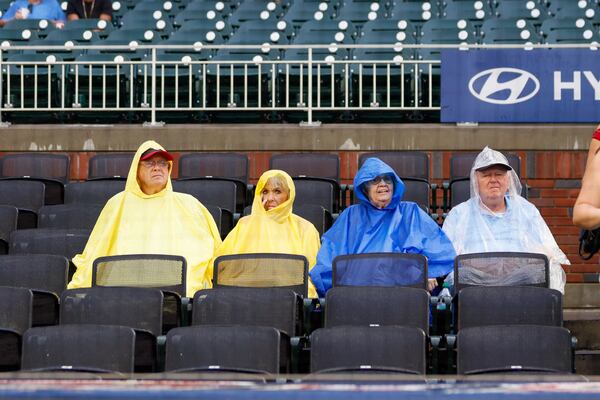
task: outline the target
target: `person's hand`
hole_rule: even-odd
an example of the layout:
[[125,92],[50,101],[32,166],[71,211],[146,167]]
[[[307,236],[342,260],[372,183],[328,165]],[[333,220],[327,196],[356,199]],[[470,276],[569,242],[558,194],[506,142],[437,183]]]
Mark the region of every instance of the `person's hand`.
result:
[[57,29],[62,29],[64,27],[64,23],[61,21],[56,21],[54,24]]
[[16,11],[15,16],[14,18],[17,19],[21,20],[23,19],[27,19],[27,18],[29,14],[29,9],[28,9],[24,7]]
[[436,287],[438,286],[437,279],[435,278],[431,278],[433,279],[428,279],[427,284],[427,290],[430,292]]

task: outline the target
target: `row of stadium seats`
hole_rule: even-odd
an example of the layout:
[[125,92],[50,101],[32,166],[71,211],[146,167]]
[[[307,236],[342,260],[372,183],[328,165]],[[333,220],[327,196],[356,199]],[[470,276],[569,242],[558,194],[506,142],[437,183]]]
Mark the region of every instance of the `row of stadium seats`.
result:
[[[91,229],[106,201],[115,194],[123,190],[133,153],[115,153],[97,154],[89,160],[88,177],[86,182],[69,182],[70,158],[64,154],[17,153],[3,156],[0,161],[0,203],[3,207],[2,239],[6,242],[14,229],[51,228],[74,229]],[[248,159],[246,155],[233,153],[189,153],[181,156],[177,162],[178,179],[173,182],[174,190],[190,194],[206,205],[213,216],[224,238],[241,215],[248,215],[251,211],[252,187],[249,183]],[[321,235],[328,230],[337,214],[353,202],[352,187],[342,184],[340,177],[340,160],[336,154],[290,153],[271,156],[270,169],[283,169],[294,178],[296,189],[295,213],[314,223]],[[361,153],[358,162],[360,166],[367,158],[376,156],[394,168],[405,184],[404,200],[416,202],[434,218],[438,219],[437,186],[430,183],[429,159],[426,153],[418,152]],[[450,181],[442,185],[443,195],[442,211],[446,212],[452,207],[468,199],[470,189],[469,174],[475,153],[453,154],[450,163]],[[519,176],[520,172],[520,157],[509,154],[509,160]],[[528,194],[524,184],[523,196]]]
[[[196,55],[202,59],[208,59],[231,50],[209,51],[201,49],[203,45],[247,45],[332,44],[342,45],[365,44],[464,44],[527,43],[591,43],[598,40],[599,30],[594,21],[579,17],[560,17],[547,19],[538,24],[523,18],[493,18],[478,24],[463,18],[430,20],[421,25],[397,19],[366,22],[360,29],[356,24],[344,19],[305,22],[294,29],[291,22],[283,20],[269,22],[258,20],[248,21],[235,30],[230,25],[223,23],[199,24],[194,20],[176,30],[173,23],[160,19],[155,21],[151,15],[131,15],[136,22],[131,24],[125,23],[118,29],[96,29],[98,24],[102,25],[105,21],[87,20],[72,21],[66,24],[64,29],[41,29],[39,21],[25,20],[16,20],[7,24],[0,32],[0,38],[6,51],[10,45],[62,46],[70,42],[63,51],[65,56],[81,54],[81,50],[71,50],[74,45],[128,45],[132,42],[142,45],[188,45],[189,49],[169,50],[175,52],[194,53],[193,45],[200,46]],[[258,54],[271,59],[293,59],[294,50],[265,52],[260,49],[250,49],[251,57],[238,56],[238,60],[249,59]],[[334,52],[324,52],[342,59],[360,58],[346,49]],[[40,49],[40,53],[55,53],[57,49],[51,51]],[[406,60],[416,57],[414,56],[405,56]]]
[[[421,284],[399,283],[394,287],[382,287],[372,283],[347,286],[334,283],[324,302],[303,300],[307,292],[307,262],[303,257],[287,255],[233,255],[215,260],[215,289],[198,291],[193,299],[182,298],[185,283],[177,285],[185,275],[185,260],[175,256],[137,255],[105,257],[97,260],[91,289],[65,290],[68,262],[64,257],[44,255],[12,255],[0,257],[0,333],[2,370],[19,368],[19,346],[5,346],[23,337],[23,368],[103,368],[108,355],[99,348],[78,351],[53,348],[27,350],[28,328],[58,324],[64,328],[37,329],[35,342],[45,342],[39,338],[57,331],[64,333],[59,347],[79,345],[84,334],[86,345],[91,340],[87,329],[67,326],[95,324],[128,326],[136,330],[135,351],[127,352],[129,369],[107,369],[119,372],[136,372],[187,369],[249,369],[271,374],[288,373],[359,371],[423,374],[457,371],[461,373],[545,370],[566,373],[572,372],[572,341],[570,333],[562,327],[562,295],[547,287],[548,260],[543,256],[518,253],[493,253],[456,257],[455,272],[467,267],[480,269],[486,275],[492,261],[513,265],[510,273],[519,273],[519,268],[538,269],[542,279],[519,286],[483,286],[457,281],[452,320],[443,328],[430,326],[430,303],[439,312],[441,304],[451,306],[451,299],[431,298],[425,290],[427,271],[425,258],[419,255],[389,254],[388,273],[397,274],[408,269],[421,268]],[[334,275],[343,281],[345,273],[356,273],[356,268],[371,269],[373,261],[383,265],[385,254],[344,256],[334,261]],[[294,275],[296,266],[304,270],[304,281],[299,287],[273,288],[256,268],[257,259],[269,272]],[[251,265],[258,287],[239,287],[226,270],[231,268],[239,272],[245,263]],[[163,283],[148,284],[143,274],[135,274],[140,281],[132,281],[132,268],[144,271],[158,266],[166,271]],[[273,330],[267,347],[258,325]],[[169,355],[169,342],[173,347],[177,341],[184,342],[176,354]],[[206,327],[205,336],[186,326]],[[128,284],[141,287],[119,287],[119,279],[127,279]],[[446,367],[440,357],[442,353],[448,359]],[[188,333],[197,339],[179,337]],[[31,365],[29,357],[39,359]],[[414,264],[419,256],[425,261]],[[434,320],[443,314],[434,312]],[[112,359],[119,356],[109,350]],[[194,343],[204,337],[202,345]],[[164,363],[165,341],[167,355]]]

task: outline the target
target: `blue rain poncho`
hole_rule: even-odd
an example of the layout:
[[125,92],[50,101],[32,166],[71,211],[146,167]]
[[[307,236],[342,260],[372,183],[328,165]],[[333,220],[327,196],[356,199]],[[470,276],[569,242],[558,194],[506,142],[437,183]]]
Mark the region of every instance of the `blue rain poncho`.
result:
[[[332,228],[323,235],[321,248],[317,256],[317,263],[310,272],[310,276],[317,289],[319,296],[323,297],[332,284],[332,262],[335,257],[341,255],[382,252],[411,253],[422,254],[428,258],[428,272],[429,278],[445,276],[452,270],[455,254],[452,244],[436,223],[415,203],[401,201],[404,191],[404,184],[389,165],[376,158],[368,158],[353,179],[355,194],[361,203],[349,207],[339,216]],[[394,189],[391,201],[385,208],[379,209],[372,204],[363,190],[365,184],[380,175],[391,175],[394,181]]]

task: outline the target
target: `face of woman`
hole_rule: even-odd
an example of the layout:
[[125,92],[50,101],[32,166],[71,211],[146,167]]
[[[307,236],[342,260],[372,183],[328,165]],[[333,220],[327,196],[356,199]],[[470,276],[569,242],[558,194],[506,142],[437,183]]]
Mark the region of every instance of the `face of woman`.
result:
[[261,199],[264,209],[267,211],[276,207],[287,200],[289,197],[289,193],[283,188],[279,186],[274,186],[270,180],[269,180],[264,187],[261,193]]
[[393,195],[394,187],[393,178],[388,175],[382,175],[375,178],[367,183],[367,193],[369,201],[376,207],[380,209],[385,208],[391,201]]

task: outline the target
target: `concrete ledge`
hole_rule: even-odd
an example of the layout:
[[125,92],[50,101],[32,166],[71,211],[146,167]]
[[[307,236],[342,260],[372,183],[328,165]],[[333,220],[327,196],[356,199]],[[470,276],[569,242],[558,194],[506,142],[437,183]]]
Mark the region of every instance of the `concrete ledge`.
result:
[[145,140],[154,139],[170,150],[177,151],[328,151],[351,150],[364,151],[387,150],[479,150],[487,145],[501,150],[587,150],[595,125],[535,124],[487,124],[475,126],[458,126],[451,124],[324,124],[319,127],[301,127],[295,124],[168,124],[162,127],[144,127],[140,125],[57,125],[14,125],[0,129],[2,144],[0,151],[133,151]]
[[563,299],[563,308],[600,308],[600,283],[574,283],[572,284],[567,284],[565,288],[565,293]]
[[[600,309],[563,309],[563,321],[581,321],[600,320]],[[600,335],[600,332],[597,333]]]

